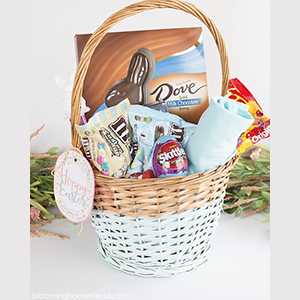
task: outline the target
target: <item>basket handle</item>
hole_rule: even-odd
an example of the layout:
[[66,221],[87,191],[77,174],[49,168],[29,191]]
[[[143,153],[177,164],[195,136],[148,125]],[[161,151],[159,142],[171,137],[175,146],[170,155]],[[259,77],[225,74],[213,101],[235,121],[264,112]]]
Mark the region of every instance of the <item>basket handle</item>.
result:
[[224,41],[219,31],[213,21],[194,5],[189,3],[178,0],[145,0],[126,7],[115,13],[104,22],[93,34],[88,41],[84,49],[78,66],[76,75],[74,80],[74,84],[72,93],[71,112],[72,143],[74,147],[80,148],[80,139],[75,127],[75,124],[79,124],[80,118],[80,101],[83,91],[84,82],[92,56],[95,50],[104,37],[107,31],[109,31],[112,26],[126,18],[148,10],[159,8],[169,8],[179,10],[190,14],[196,17],[206,25],[215,40],[220,56],[222,71],[222,95],[225,95],[228,86],[229,74],[229,70],[227,53]]

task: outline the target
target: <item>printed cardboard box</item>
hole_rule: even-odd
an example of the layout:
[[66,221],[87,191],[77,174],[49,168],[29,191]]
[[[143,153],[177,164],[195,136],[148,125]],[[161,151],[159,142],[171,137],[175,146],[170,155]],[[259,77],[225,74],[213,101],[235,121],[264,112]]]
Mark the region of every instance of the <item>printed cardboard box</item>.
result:
[[[92,58],[87,75],[85,79],[83,95],[91,109],[87,117],[90,117],[103,102],[110,88],[117,82],[126,77],[129,64],[133,54],[140,48],[146,48],[153,52],[156,62],[154,73],[152,78],[149,83],[149,100],[151,104],[163,103],[167,107],[168,111],[176,114],[188,121],[196,123],[199,119],[204,110],[208,107],[208,101],[207,80],[201,28],[181,28],[179,29],[167,29],[140,31],[118,32],[112,32],[107,34],[97,48]],[[78,62],[85,46],[91,34],[77,34],[75,38],[77,57]]]

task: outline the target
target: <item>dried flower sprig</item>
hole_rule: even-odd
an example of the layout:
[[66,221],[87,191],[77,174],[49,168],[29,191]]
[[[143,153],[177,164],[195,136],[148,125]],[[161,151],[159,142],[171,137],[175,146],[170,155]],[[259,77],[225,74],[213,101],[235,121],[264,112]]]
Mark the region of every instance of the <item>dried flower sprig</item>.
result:
[[269,212],[270,204],[270,153],[268,149],[261,147],[254,147],[242,156],[232,172],[230,180],[228,185],[227,192],[224,203],[224,210],[228,213],[239,215],[247,216],[262,212],[267,213]]
[[53,189],[53,177],[51,174],[51,172],[54,167],[57,157],[57,148],[51,148],[48,153],[42,154],[32,154],[30,158],[30,202],[31,208],[35,208],[31,212],[36,220],[38,214],[38,219],[49,220],[53,220],[56,216],[48,209],[56,206]]
[[[30,157],[30,216],[31,236],[37,237],[44,236],[51,236],[63,238],[68,238],[67,236],[41,229],[42,226],[51,223],[51,221],[62,216],[55,215],[52,211],[52,208],[57,208],[53,190],[53,177],[51,173],[55,165],[58,155],[58,148],[53,147],[47,153],[37,154],[31,154]],[[30,136],[30,140],[34,137],[38,136],[44,127],[44,125],[37,130]]]

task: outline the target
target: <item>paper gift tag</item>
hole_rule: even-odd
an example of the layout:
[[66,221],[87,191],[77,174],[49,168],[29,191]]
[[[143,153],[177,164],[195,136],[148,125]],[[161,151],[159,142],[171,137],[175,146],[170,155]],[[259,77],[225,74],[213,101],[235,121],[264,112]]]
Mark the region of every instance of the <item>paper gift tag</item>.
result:
[[83,155],[78,150],[70,150],[61,154],[58,159],[55,166],[54,181],[54,192],[57,205],[62,214],[69,220],[74,223],[80,223],[87,219],[90,215],[93,205],[95,186],[95,180],[93,171],[89,163]]

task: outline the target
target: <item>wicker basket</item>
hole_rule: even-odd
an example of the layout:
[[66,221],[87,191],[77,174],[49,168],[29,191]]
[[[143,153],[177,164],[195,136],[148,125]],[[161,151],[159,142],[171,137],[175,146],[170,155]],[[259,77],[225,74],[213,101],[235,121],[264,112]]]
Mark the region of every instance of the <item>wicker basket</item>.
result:
[[[237,159],[236,157],[211,172],[183,177],[139,180],[135,179],[120,179],[105,177],[95,170],[96,187],[95,200],[95,209],[92,216],[92,223],[98,235],[99,245],[98,249],[104,259],[120,270],[132,274],[143,276],[169,276],[196,268],[206,260],[211,238],[219,218],[230,172]],[[229,72],[227,54],[223,39],[212,20],[192,4],[180,1],[147,0],[137,3],[127,7],[114,14],[103,23],[90,38],[85,47],[81,57],[74,83],[72,98],[72,142],[75,147],[81,148],[80,139],[75,129],[75,124],[79,124],[80,114],[80,100],[83,90],[83,83],[94,51],[109,29],[116,23],[126,18],[147,10],[158,8],[170,8],[180,10],[195,16],[207,26],[214,38],[218,47],[222,66],[222,96],[227,90]]]

